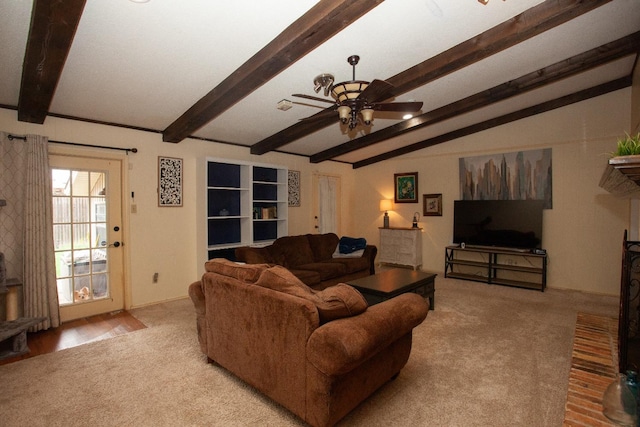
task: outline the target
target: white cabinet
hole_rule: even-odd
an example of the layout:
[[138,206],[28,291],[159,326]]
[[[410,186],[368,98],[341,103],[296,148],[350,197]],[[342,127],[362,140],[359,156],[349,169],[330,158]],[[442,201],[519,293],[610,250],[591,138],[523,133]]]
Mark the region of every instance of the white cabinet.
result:
[[380,264],[384,263],[411,266],[414,270],[422,265],[422,242],[421,240],[422,228],[379,228],[380,232],[380,249],[378,255],[378,261]]

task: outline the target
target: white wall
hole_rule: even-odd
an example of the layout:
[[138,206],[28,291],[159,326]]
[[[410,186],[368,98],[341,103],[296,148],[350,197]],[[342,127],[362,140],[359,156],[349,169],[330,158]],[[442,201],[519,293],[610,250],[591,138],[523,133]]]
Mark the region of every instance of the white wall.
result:
[[[352,170],[350,166],[334,162],[326,162],[320,165],[311,165],[307,158],[275,153],[259,156],[249,155],[249,148],[189,139],[176,144],[162,142],[161,134],[56,118],[48,117],[43,125],[18,122],[16,111],[0,109],[0,130],[21,135],[29,133],[47,136],[53,140],[138,149],[138,153],[126,155],[121,152],[83,148],[75,148],[52,143],[49,151],[69,154],[123,159],[124,165],[124,198],[125,220],[123,224],[127,272],[126,285],[128,308],[186,296],[188,285],[202,276],[205,247],[198,247],[198,221],[200,217],[196,207],[198,197],[202,197],[205,181],[199,182],[197,178],[197,165],[207,157],[216,157],[281,165],[301,172],[301,207],[288,208],[289,234],[314,233],[313,215],[311,211],[312,173],[316,171],[342,176],[343,200],[349,200],[353,187]],[[183,194],[183,207],[157,207],[157,156],[177,157],[184,159]],[[348,203],[343,201],[343,218],[349,218]],[[343,231],[348,234],[351,221],[343,221]],[[159,275],[158,283],[153,283],[152,278],[156,271]],[[130,206],[135,202],[137,213],[130,213]],[[135,201],[130,197],[134,191]]]
[[629,130],[630,88],[619,91],[432,147],[401,157],[355,170],[355,180],[367,186],[359,188],[363,200],[352,204],[353,215],[361,220],[356,226],[356,231],[374,243],[379,243],[378,228],[382,223],[382,215],[377,208],[379,199],[393,197],[393,173],[419,171],[419,204],[397,204],[390,214],[391,226],[410,227],[413,212],[422,212],[422,194],[443,193],[443,217],[421,217],[420,224],[423,229],[423,268],[443,274],[445,246],[452,243],[453,217],[453,201],[459,199],[458,159],[462,157],[551,147],[553,167],[553,209],[545,211],[543,218],[543,246],[549,253],[548,286],[615,295],[619,294],[619,288],[623,231],[629,225],[629,201],[612,196],[597,185],[607,163],[607,154],[615,149],[617,138]]
[[[379,244],[378,228],[382,223],[382,215],[378,210],[379,199],[393,197],[393,173],[419,171],[419,194],[443,193],[443,216],[422,218],[424,268],[442,273],[444,265],[444,247],[452,242],[453,201],[459,198],[458,175],[458,157],[551,147],[553,151],[553,210],[545,212],[543,244],[550,254],[548,286],[615,295],[619,291],[621,236],[629,223],[629,201],[612,196],[597,186],[607,160],[606,153],[614,151],[616,139],[630,129],[631,88],[439,145],[402,157],[354,170],[349,165],[333,162],[310,164],[307,158],[275,153],[259,156],[250,156],[248,148],[188,139],[178,144],[163,143],[160,134],[49,117],[43,125],[17,122],[15,110],[0,109],[0,130],[20,134],[30,133],[44,135],[54,140],[139,149],[139,153],[127,155],[110,151],[68,147],[52,144],[52,151],[103,157],[120,157],[124,162],[125,222],[128,308],[186,296],[188,284],[201,276],[203,248],[198,247],[198,225],[197,198],[201,196],[196,165],[208,156],[281,165],[301,172],[302,207],[289,208],[289,235],[314,232],[310,197],[312,174],[318,172],[342,176],[342,234],[365,237],[373,244]],[[184,206],[179,208],[157,207],[157,156],[184,158]],[[392,226],[410,226],[413,213],[422,210],[421,203],[399,205],[390,213]],[[136,214],[130,214],[131,192],[135,193]],[[154,272],[159,272],[159,283],[151,282]]]

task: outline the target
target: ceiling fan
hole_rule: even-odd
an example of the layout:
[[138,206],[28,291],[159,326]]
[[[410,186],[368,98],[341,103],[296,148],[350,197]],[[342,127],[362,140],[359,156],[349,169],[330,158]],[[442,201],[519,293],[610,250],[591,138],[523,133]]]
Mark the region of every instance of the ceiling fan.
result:
[[314,79],[314,89],[317,94],[323,86],[325,96],[331,94],[332,100],[317,97],[303,94],[292,94],[296,97],[333,104],[333,107],[302,120],[318,120],[333,115],[337,112],[342,123],[349,126],[350,131],[362,123],[368,126],[372,123],[374,111],[409,112],[417,112],[422,108],[423,102],[394,102],[390,103],[378,102],[392,97],[393,85],[383,80],[376,79],[371,82],[355,80],[355,67],[360,59],[358,55],[352,55],[347,60],[353,67],[353,80],[333,84],[334,78],[331,74],[321,74]]

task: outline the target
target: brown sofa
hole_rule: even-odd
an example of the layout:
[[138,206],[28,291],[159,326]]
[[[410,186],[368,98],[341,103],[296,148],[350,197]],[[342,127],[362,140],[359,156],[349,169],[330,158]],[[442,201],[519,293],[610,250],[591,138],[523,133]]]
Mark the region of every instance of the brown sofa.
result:
[[281,266],[236,264],[223,258],[208,261],[203,279],[190,285],[189,293],[196,309],[198,337],[201,349],[212,362],[226,369],[311,425],[321,427],[333,425],[384,384],[397,376],[408,360],[412,343],[412,330],[424,320],[428,312],[428,302],[417,294],[408,293],[370,307],[359,292],[349,285],[339,284],[320,291],[314,291]]
[[334,259],[333,255],[340,240],[336,234],[332,233],[324,234],[310,234],[294,236],[287,236],[276,239],[273,244],[265,247],[244,247],[236,248],[235,255],[237,261],[252,264],[265,264],[280,265],[286,268],[307,285],[315,289],[320,290],[338,283],[345,283],[351,280],[375,274],[375,258],[377,254],[377,247],[373,245],[367,245],[362,256],[354,258],[340,257]]

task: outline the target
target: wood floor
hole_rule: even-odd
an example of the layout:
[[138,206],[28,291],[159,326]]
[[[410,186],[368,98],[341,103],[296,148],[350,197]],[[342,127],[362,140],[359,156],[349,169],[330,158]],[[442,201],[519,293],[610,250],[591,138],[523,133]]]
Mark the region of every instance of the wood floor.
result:
[[27,343],[31,353],[20,356],[0,360],[0,366],[20,360],[73,347],[90,342],[114,337],[145,328],[145,325],[126,311],[118,311],[76,320],[65,323],[57,328],[27,334]]

